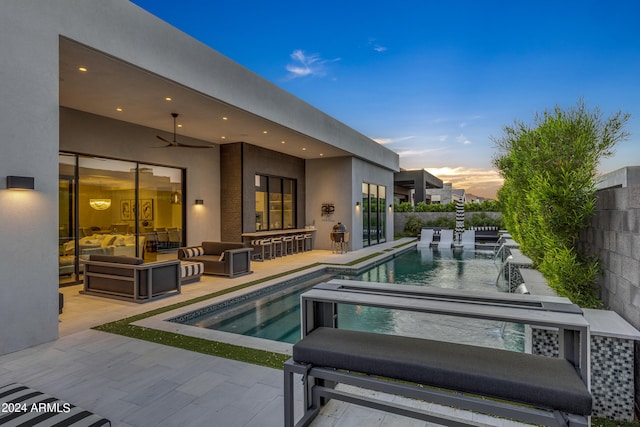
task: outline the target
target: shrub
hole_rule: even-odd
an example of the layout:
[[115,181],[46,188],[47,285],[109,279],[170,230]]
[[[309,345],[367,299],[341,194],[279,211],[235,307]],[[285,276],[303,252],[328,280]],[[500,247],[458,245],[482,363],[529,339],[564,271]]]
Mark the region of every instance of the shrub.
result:
[[578,250],[577,242],[579,234],[586,226],[595,209],[595,184],[597,177],[597,167],[601,158],[610,155],[616,143],[629,137],[623,129],[630,116],[619,112],[604,121],[598,109],[590,113],[581,100],[576,107],[563,112],[559,107],[535,117],[534,128],[518,121],[512,126],[504,128],[504,137],[494,140],[500,152],[494,159],[494,164],[504,178],[504,184],[498,193],[506,226],[523,250],[534,262],[554,289],[560,294],[569,297],[574,303],[585,306],[599,306],[594,291],[599,264],[584,253]]
[[407,219],[405,226],[404,231],[411,236],[417,236],[421,233],[421,229],[426,225],[418,216],[414,215],[410,215]]

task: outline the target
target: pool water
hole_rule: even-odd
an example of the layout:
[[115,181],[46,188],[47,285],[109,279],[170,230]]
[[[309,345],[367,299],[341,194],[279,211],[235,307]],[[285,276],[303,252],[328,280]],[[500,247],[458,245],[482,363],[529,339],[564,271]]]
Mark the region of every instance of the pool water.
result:
[[[434,248],[420,248],[404,253],[385,262],[374,266],[355,276],[323,276],[281,289],[234,306],[206,314],[189,321],[190,325],[295,344],[300,338],[300,295],[314,285],[334,277],[365,281],[430,286],[435,287],[499,292],[496,282],[499,267],[494,264],[492,251],[439,251]],[[339,328],[419,337],[519,351],[524,351],[524,337],[522,325],[491,321],[473,320],[450,316],[435,315],[362,306],[338,305]]]

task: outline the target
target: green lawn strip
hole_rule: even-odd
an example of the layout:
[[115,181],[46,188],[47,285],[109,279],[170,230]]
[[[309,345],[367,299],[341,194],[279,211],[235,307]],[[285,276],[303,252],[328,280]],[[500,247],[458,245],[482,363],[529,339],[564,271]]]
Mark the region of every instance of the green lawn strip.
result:
[[170,332],[158,330],[142,327],[119,321],[95,328],[96,329],[129,337],[197,352],[205,354],[278,369],[282,369],[284,362],[291,356],[283,354],[250,348],[199,338],[187,336]]

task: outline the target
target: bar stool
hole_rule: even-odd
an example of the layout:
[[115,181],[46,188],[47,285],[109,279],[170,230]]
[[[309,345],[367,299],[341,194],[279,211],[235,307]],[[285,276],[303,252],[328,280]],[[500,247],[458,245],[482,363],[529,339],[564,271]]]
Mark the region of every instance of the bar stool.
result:
[[305,234],[304,233],[304,238],[305,244],[304,242],[305,250],[312,250],[313,248],[313,235],[309,233]]
[[271,241],[272,248],[273,252],[273,257],[276,257],[283,256],[283,244],[282,237],[275,237],[270,239]]
[[283,254],[286,255],[295,253],[294,252],[294,236],[288,235],[282,237],[283,250]]
[[272,257],[272,247],[270,239],[256,239],[251,241],[251,246],[255,249],[254,252],[255,255],[260,255],[260,260],[265,261],[267,254],[270,260]]
[[304,234],[299,234],[295,236],[295,244],[296,252],[304,252],[305,250],[305,239]]

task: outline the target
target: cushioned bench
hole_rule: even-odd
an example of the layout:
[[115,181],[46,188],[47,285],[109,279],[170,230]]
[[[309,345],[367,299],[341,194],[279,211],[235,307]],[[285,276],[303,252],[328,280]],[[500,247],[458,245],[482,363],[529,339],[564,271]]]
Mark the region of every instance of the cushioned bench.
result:
[[[460,292],[455,290],[341,280],[335,279],[315,286],[301,295],[302,340],[294,345],[292,357],[284,364],[284,417],[286,427],[309,425],[326,399],[334,399],[443,425],[478,425],[473,422],[408,405],[347,389],[335,388],[338,383],[475,412],[547,426],[589,427],[592,404],[592,397],[589,390],[589,326],[580,309],[565,298],[476,292]],[[340,319],[338,307],[343,304],[502,321],[557,328],[560,336],[559,358],[555,358],[491,348],[408,337],[339,329]],[[303,414],[296,424],[294,417],[294,375],[303,375]]]
[[592,406],[592,397],[574,367],[567,360],[483,347],[471,347],[466,345],[423,339],[330,328],[317,328],[293,347],[293,360],[299,363],[354,371],[441,388],[491,397],[581,415],[590,415]]
[[111,422],[107,419],[61,400],[18,383],[12,383],[0,387],[0,425],[15,426],[23,425],[28,426],[79,426],[111,426]]

